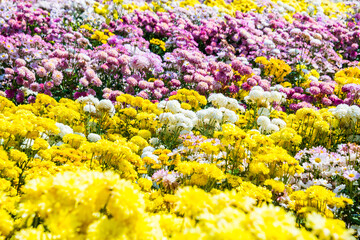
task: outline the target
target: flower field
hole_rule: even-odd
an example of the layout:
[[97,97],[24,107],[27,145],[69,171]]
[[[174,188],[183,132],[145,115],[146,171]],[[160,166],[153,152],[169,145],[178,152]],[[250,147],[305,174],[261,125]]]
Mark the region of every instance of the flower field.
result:
[[148,240],[152,239],[199,240],[237,239],[340,240],[359,239],[360,233],[360,2],[356,0],[345,1],[327,0],[204,0],[148,0],[47,0],[2,0],[0,4],[0,240]]

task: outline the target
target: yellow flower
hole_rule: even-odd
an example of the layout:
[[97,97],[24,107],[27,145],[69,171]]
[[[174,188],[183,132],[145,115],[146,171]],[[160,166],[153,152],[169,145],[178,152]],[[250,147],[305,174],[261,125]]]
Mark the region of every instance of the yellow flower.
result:
[[141,189],[145,191],[149,191],[151,188],[153,184],[151,180],[144,178],[139,178],[138,180],[138,184],[141,188]]
[[48,142],[45,140],[41,138],[36,138],[32,147],[32,149],[36,151],[39,150],[44,150],[48,148],[49,146]]

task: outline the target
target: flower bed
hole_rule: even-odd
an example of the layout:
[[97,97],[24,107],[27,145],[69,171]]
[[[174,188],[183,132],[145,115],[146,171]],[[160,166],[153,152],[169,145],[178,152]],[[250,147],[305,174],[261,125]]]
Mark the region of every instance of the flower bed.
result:
[[359,62],[360,8],[358,1],[260,1],[255,0],[215,1],[113,1],[74,0],[30,1],[4,1],[0,6],[0,239],[345,239],[357,239],[360,233],[359,202],[360,163],[360,66]]

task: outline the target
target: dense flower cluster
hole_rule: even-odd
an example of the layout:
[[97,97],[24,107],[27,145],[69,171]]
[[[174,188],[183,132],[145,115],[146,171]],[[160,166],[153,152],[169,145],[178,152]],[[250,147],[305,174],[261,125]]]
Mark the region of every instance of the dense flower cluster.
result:
[[360,235],[360,163],[360,42],[360,6],[358,1],[308,0],[239,0],[173,1],[87,0],[17,0],[0,2],[0,239],[234,239],[303,239],[340,240],[357,239]]

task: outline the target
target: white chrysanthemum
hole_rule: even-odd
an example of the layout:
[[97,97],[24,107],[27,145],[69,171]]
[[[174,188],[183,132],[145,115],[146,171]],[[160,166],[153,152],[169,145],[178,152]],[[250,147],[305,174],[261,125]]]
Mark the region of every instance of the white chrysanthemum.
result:
[[159,119],[161,123],[170,124],[174,122],[175,122],[175,118],[173,114],[169,112],[164,112],[166,113],[161,113],[159,117]]
[[259,116],[257,120],[257,123],[258,125],[264,127],[262,128],[266,128],[271,122],[269,118],[265,116]]
[[113,107],[113,105],[111,101],[107,99],[102,99],[99,103],[99,105],[97,107],[98,109],[106,111],[110,111]]
[[182,109],[181,112],[185,117],[192,119],[197,119],[197,117],[196,113],[190,110],[186,110]]
[[240,109],[240,110],[244,109],[238,102],[236,99],[232,98],[227,98],[227,102],[228,100],[226,107],[227,109],[235,111],[235,110]]
[[281,93],[276,91],[272,91],[270,94],[269,98],[269,102],[273,102],[280,103],[285,99],[285,96]]
[[207,109],[208,111],[208,115],[207,113],[208,118],[213,119],[217,121],[221,121],[223,117],[223,115],[221,111],[217,109],[213,108],[209,108]]
[[279,91],[279,90],[284,88],[282,85],[278,84],[269,88],[271,89],[269,90],[275,91]]
[[212,103],[215,106],[219,107],[223,106],[227,104],[227,100],[225,96],[223,94],[219,93],[214,93],[209,96],[208,101]]
[[101,136],[97,134],[94,133],[90,133],[87,138],[90,142],[96,142],[100,140],[101,140]]
[[76,101],[76,102],[88,104],[93,105],[96,107],[98,106],[99,102],[99,100],[95,97],[92,95],[88,95],[90,96],[83,97],[79,97]]
[[60,131],[58,135],[58,136],[63,137],[67,134],[71,134],[73,133],[73,129],[70,126],[62,124],[63,123],[58,123],[57,121],[56,125],[59,129]]
[[258,109],[258,115],[260,116],[264,116],[269,117],[270,115],[270,110],[268,108],[262,107]]
[[339,109],[335,109],[333,112],[334,116],[339,119],[346,118],[348,118],[348,114],[347,109],[341,108]]
[[286,122],[281,119],[277,118],[275,118],[271,120],[271,123],[276,125],[281,129],[285,127],[286,127]]
[[347,111],[347,112],[349,116],[352,120],[356,121],[360,119],[360,108],[358,106],[354,105],[353,105],[349,107]]
[[265,92],[264,92],[261,87],[261,90],[252,90],[257,86],[253,87],[249,93],[248,98],[251,102],[252,101],[256,102],[264,98],[264,96]]
[[270,134],[274,132],[278,132],[279,131],[279,127],[276,125],[271,123],[267,125],[264,129],[266,133]]
[[309,76],[308,79],[309,80],[312,82],[318,82],[318,78],[317,78],[314,76]]
[[228,124],[228,122],[233,123],[237,122],[238,118],[239,118],[237,114],[233,111],[223,108],[219,110],[223,110],[223,122],[227,122]]
[[164,101],[160,101],[157,105],[157,108],[160,110],[165,109],[165,108],[167,101],[163,100]]
[[115,114],[115,110],[114,106],[110,100],[106,99],[102,99],[99,103],[97,107],[98,110],[102,111],[107,112],[112,116]]
[[207,116],[207,112],[206,109],[204,109],[197,111],[196,114],[199,119],[203,119]]
[[181,111],[181,107],[180,103],[176,100],[170,100],[169,102],[168,100],[165,106],[165,108],[173,113],[177,113]]
[[96,113],[96,107],[92,105],[88,104],[84,106],[83,109],[84,112],[95,113]]
[[155,148],[151,146],[148,146],[144,148],[143,151],[144,152],[151,152],[155,151]]

